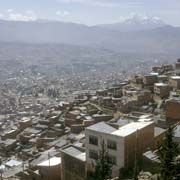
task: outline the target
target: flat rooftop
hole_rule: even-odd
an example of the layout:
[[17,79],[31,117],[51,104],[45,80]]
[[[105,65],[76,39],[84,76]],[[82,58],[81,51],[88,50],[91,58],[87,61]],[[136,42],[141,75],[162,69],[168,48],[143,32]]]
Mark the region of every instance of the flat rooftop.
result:
[[87,128],[85,129],[95,131],[103,133],[110,134],[123,137],[127,136],[135,132],[139,129],[139,130],[144,128],[154,123],[153,121],[144,122],[144,121],[142,122],[132,122],[128,124],[121,127],[118,128],[120,129],[117,129],[108,124],[104,122],[101,122],[94,125],[90,126]]
[[82,161],[86,161],[86,153],[81,151],[77,148],[73,146],[70,146],[66,148],[61,151],[69,155],[78,159]]
[[139,130],[144,128],[154,123],[155,122],[150,121],[152,122],[133,122],[126,125],[122,127],[121,127],[117,130],[111,133],[111,134],[123,137],[127,136],[134,133]]
[[176,80],[180,80],[180,76],[171,76],[171,79]]
[[168,84],[162,83],[155,83],[155,86],[160,87],[164,87],[168,86]]
[[59,157],[55,157],[51,158],[48,160],[41,162],[43,163],[38,164],[38,166],[54,166],[62,164],[61,163],[61,158]]
[[[158,76],[160,74],[156,72],[151,72],[149,75],[150,76]],[[147,75],[147,76],[148,76],[148,75]]]

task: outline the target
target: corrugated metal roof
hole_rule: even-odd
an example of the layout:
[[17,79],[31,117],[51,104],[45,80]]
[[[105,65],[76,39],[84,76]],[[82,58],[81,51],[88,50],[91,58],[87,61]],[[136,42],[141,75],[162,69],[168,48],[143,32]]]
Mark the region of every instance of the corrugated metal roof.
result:
[[117,130],[118,129],[116,129],[113,127],[109,125],[104,122],[100,122],[100,123],[95,124],[86,128],[87,130],[91,130],[105,133],[111,133]]
[[81,151],[78,149],[72,146],[71,146],[69,147],[68,147],[64,149],[63,148],[63,152],[71,156],[81,160],[84,161],[86,160],[86,153]]

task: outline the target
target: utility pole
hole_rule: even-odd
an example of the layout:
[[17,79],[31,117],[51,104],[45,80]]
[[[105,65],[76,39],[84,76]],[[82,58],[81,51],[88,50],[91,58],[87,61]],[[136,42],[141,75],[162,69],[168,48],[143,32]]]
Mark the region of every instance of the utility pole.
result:
[[135,151],[135,157],[134,170],[133,180],[138,180],[138,174],[139,170],[138,163],[138,151],[137,153],[138,149],[138,130],[137,128],[136,134],[136,138]]
[[[50,152],[48,152],[48,154],[49,166],[50,168]],[[50,177],[48,172],[48,179],[50,180]]]

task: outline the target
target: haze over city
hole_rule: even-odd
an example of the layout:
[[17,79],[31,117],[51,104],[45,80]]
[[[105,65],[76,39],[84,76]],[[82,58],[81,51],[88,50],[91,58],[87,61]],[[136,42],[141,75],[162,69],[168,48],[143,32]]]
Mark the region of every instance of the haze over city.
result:
[[180,180],[180,17],[180,0],[175,0],[0,0],[0,180]]

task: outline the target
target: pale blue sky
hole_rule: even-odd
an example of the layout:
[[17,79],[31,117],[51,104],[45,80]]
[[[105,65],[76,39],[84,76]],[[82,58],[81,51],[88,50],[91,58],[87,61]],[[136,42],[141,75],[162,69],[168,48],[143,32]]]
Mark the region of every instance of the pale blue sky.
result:
[[180,26],[180,0],[0,0],[0,19],[20,20],[24,20],[47,19],[56,20],[80,23],[91,25],[116,22],[128,16],[133,13],[138,14],[143,16],[145,15],[158,17],[164,21],[169,24],[176,25]]

